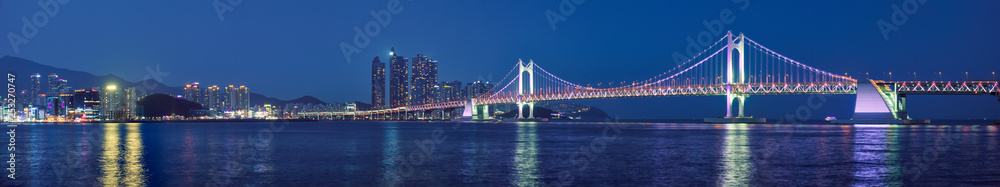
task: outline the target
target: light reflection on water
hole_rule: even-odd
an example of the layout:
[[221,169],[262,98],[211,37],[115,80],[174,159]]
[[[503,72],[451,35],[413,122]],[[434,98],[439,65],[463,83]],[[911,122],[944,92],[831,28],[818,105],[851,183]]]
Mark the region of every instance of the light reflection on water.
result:
[[381,164],[382,177],[380,182],[384,185],[398,185],[401,179],[405,177],[399,172],[400,168],[397,164],[405,159],[405,155],[400,150],[400,142],[398,136],[398,127],[396,123],[390,123],[385,127],[384,134],[384,138],[381,147],[382,147]]
[[119,185],[120,179],[120,166],[121,168],[120,160],[121,154],[120,147],[119,128],[120,124],[114,123],[104,124],[104,140],[102,148],[103,148],[102,156],[100,160],[101,166],[101,181],[104,186],[115,186]]
[[515,177],[513,184],[517,186],[540,186],[538,167],[539,162],[537,158],[538,150],[536,128],[536,123],[517,123],[517,140],[514,160],[515,164]]
[[127,126],[126,142],[125,149],[126,147],[125,158],[125,177],[124,181],[125,186],[142,186],[146,184],[146,170],[143,164],[143,152],[144,152],[141,135],[139,128],[140,124],[136,123],[128,123]]
[[853,168],[854,182],[853,186],[897,186],[902,185],[900,175],[901,173],[898,153],[899,149],[898,144],[898,137],[894,130],[900,126],[894,125],[854,125],[855,129],[854,137],[853,160],[856,163]]
[[[1000,130],[994,125],[812,125],[645,123],[631,125],[599,152],[585,152],[573,162],[573,153],[580,153],[580,146],[589,147],[609,123],[468,123],[457,129],[449,129],[454,123],[374,122],[316,122],[312,123],[292,123],[268,141],[258,140],[259,130],[269,125],[265,123],[200,124],[99,124],[77,125],[25,125],[18,137],[23,138],[27,157],[18,166],[24,166],[22,184],[41,186],[202,186],[209,183],[227,186],[373,186],[397,184],[408,186],[535,186],[554,183],[561,171],[572,173],[571,186],[706,186],[719,185],[806,186],[829,185],[837,186],[956,185],[984,185],[1000,183]],[[413,142],[429,139],[434,128],[442,128],[446,137],[426,158],[417,157],[421,164],[403,162],[413,153],[423,153]],[[46,162],[68,160],[70,175],[63,175],[64,181],[54,181],[59,177],[37,166],[51,167]],[[934,141],[941,138],[949,140],[943,144]]]
[[105,123],[104,133],[103,152],[100,160],[101,168],[101,182],[106,186],[146,186],[146,172],[142,160],[144,150],[141,135],[139,128],[141,124],[133,123],[124,124],[126,127],[125,146],[121,146],[120,129],[121,124],[115,123]]
[[724,147],[723,157],[721,170],[724,172],[719,181],[722,186],[733,186],[749,184],[753,170],[753,162],[750,162],[750,149],[747,124],[725,124],[726,133]]

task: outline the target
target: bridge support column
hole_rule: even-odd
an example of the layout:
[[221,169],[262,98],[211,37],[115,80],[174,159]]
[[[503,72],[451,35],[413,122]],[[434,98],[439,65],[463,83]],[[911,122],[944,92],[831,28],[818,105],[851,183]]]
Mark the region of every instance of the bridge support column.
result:
[[530,102],[529,104],[528,102],[529,108],[529,119],[533,119],[535,118],[533,114],[534,108],[534,104],[535,104],[534,102]]
[[898,103],[897,116],[904,116],[907,118],[909,118],[908,113],[906,107],[907,97],[906,99],[906,94],[898,94]]
[[518,113],[516,118],[519,119],[523,119],[523,109],[522,111],[524,104],[520,102],[518,102],[517,105],[518,109],[517,110]]
[[745,117],[744,114],[744,107],[745,101],[748,96],[744,95],[740,95],[742,96],[737,96],[739,106],[738,107],[738,117],[741,118]]
[[490,118],[488,105],[479,105],[474,107],[473,114],[474,115],[473,120],[489,120]]

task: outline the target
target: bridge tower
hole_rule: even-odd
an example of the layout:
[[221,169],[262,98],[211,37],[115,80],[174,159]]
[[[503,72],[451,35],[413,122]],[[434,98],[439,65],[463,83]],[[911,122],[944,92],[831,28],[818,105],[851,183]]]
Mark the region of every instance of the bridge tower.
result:
[[[535,102],[527,102],[523,100],[525,100],[524,95],[528,94],[529,95],[534,93],[533,69],[534,65],[533,60],[529,59],[529,63],[525,65],[522,60],[519,59],[518,65],[518,69],[519,69],[517,78],[518,80],[518,95],[517,99],[518,113],[517,119],[523,119],[523,106],[528,104],[529,108],[529,112],[528,117],[530,119],[534,118],[533,113],[534,106]],[[528,90],[525,91],[523,73],[528,71]]]
[[[740,87],[747,83],[746,63],[744,58],[745,48],[745,38],[743,34],[736,36],[729,31],[726,35],[727,45],[725,50],[727,53],[725,86],[726,100],[726,116],[722,118],[706,118],[705,123],[763,123],[767,119],[761,118],[744,117],[744,105],[750,94],[741,94],[737,92]],[[738,103],[737,115],[734,117],[732,106],[734,101]],[[739,53],[737,57],[733,55],[734,50]]]
[[[738,102],[738,118],[744,118],[744,105],[746,98],[750,95],[744,94],[733,94],[733,84],[746,84],[746,76],[744,56],[744,36],[742,33],[734,39],[734,35],[730,32],[727,32],[727,64],[726,93],[727,99],[726,112],[727,110],[726,118],[733,118],[733,114],[732,105],[734,101]],[[735,49],[738,53],[738,65],[738,72],[734,72],[734,57],[733,52]]]

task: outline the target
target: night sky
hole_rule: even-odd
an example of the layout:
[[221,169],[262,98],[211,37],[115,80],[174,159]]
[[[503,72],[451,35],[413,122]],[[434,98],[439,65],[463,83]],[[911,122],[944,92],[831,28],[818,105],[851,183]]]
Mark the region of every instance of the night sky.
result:
[[[101,75],[115,74],[134,82],[144,78],[147,66],[158,66],[170,75],[164,78],[165,84],[175,86],[197,81],[203,84],[248,85],[250,91],[285,100],[309,94],[327,102],[369,101],[371,60],[378,55],[386,63],[389,47],[408,58],[421,53],[439,62],[439,81],[498,81],[519,59],[532,60],[563,79],[581,84],[643,80],[676,66],[671,54],[684,51],[688,43],[685,39],[707,30],[702,22],[718,19],[721,11],[731,11],[736,20],[723,28],[747,36],[781,54],[817,68],[839,74],[848,73],[861,81],[866,71],[878,79],[889,79],[885,72],[894,72],[893,80],[913,80],[913,71],[921,80],[937,80],[939,71],[945,80],[964,80],[966,71],[972,79],[991,79],[991,72],[1000,71],[997,61],[1000,27],[1000,1],[949,1],[929,0],[918,6],[896,30],[884,36],[877,23],[881,20],[892,23],[893,5],[903,8],[903,0],[759,1],[619,1],[586,0],[552,28],[545,11],[560,13],[558,0],[471,1],[461,0],[430,1],[426,0],[400,1],[401,10],[357,53],[345,58],[340,43],[354,44],[355,28],[376,20],[369,12],[386,10],[388,0],[286,1],[266,1],[246,0],[220,15],[211,1],[109,1],[70,1],[59,9],[27,44],[21,44],[16,52],[7,39],[0,47],[0,55],[13,55],[48,65]],[[724,96],[704,97],[645,98],[581,101],[602,108],[612,115],[628,118],[698,118],[723,116]],[[911,96],[911,117],[937,119],[1000,118],[1000,103],[995,96]],[[807,96],[753,96],[748,101],[748,114],[772,118],[782,118],[806,103]],[[0,32],[21,34],[22,19],[44,10],[34,1],[0,0]],[[825,106],[811,112],[810,118],[822,118],[832,114],[846,120],[853,109],[854,95],[829,96]]]

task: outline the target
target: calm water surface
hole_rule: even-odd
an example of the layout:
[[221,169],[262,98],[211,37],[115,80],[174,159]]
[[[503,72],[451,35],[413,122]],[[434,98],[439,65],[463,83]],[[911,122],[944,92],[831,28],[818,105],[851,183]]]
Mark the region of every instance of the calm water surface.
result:
[[150,124],[20,125],[17,129],[17,179],[5,179],[3,185],[57,186],[149,185],[154,186],[373,186],[397,185],[416,186],[535,186],[549,184],[597,186],[706,186],[729,185],[792,186],[894,186],[898,185],[969,186],[995,186],[1000,184],[1000,138],[996,125],[805,125],[634,123],[502,123],[414,122],[306,122],[285,124],[280,123],[160,123]]

